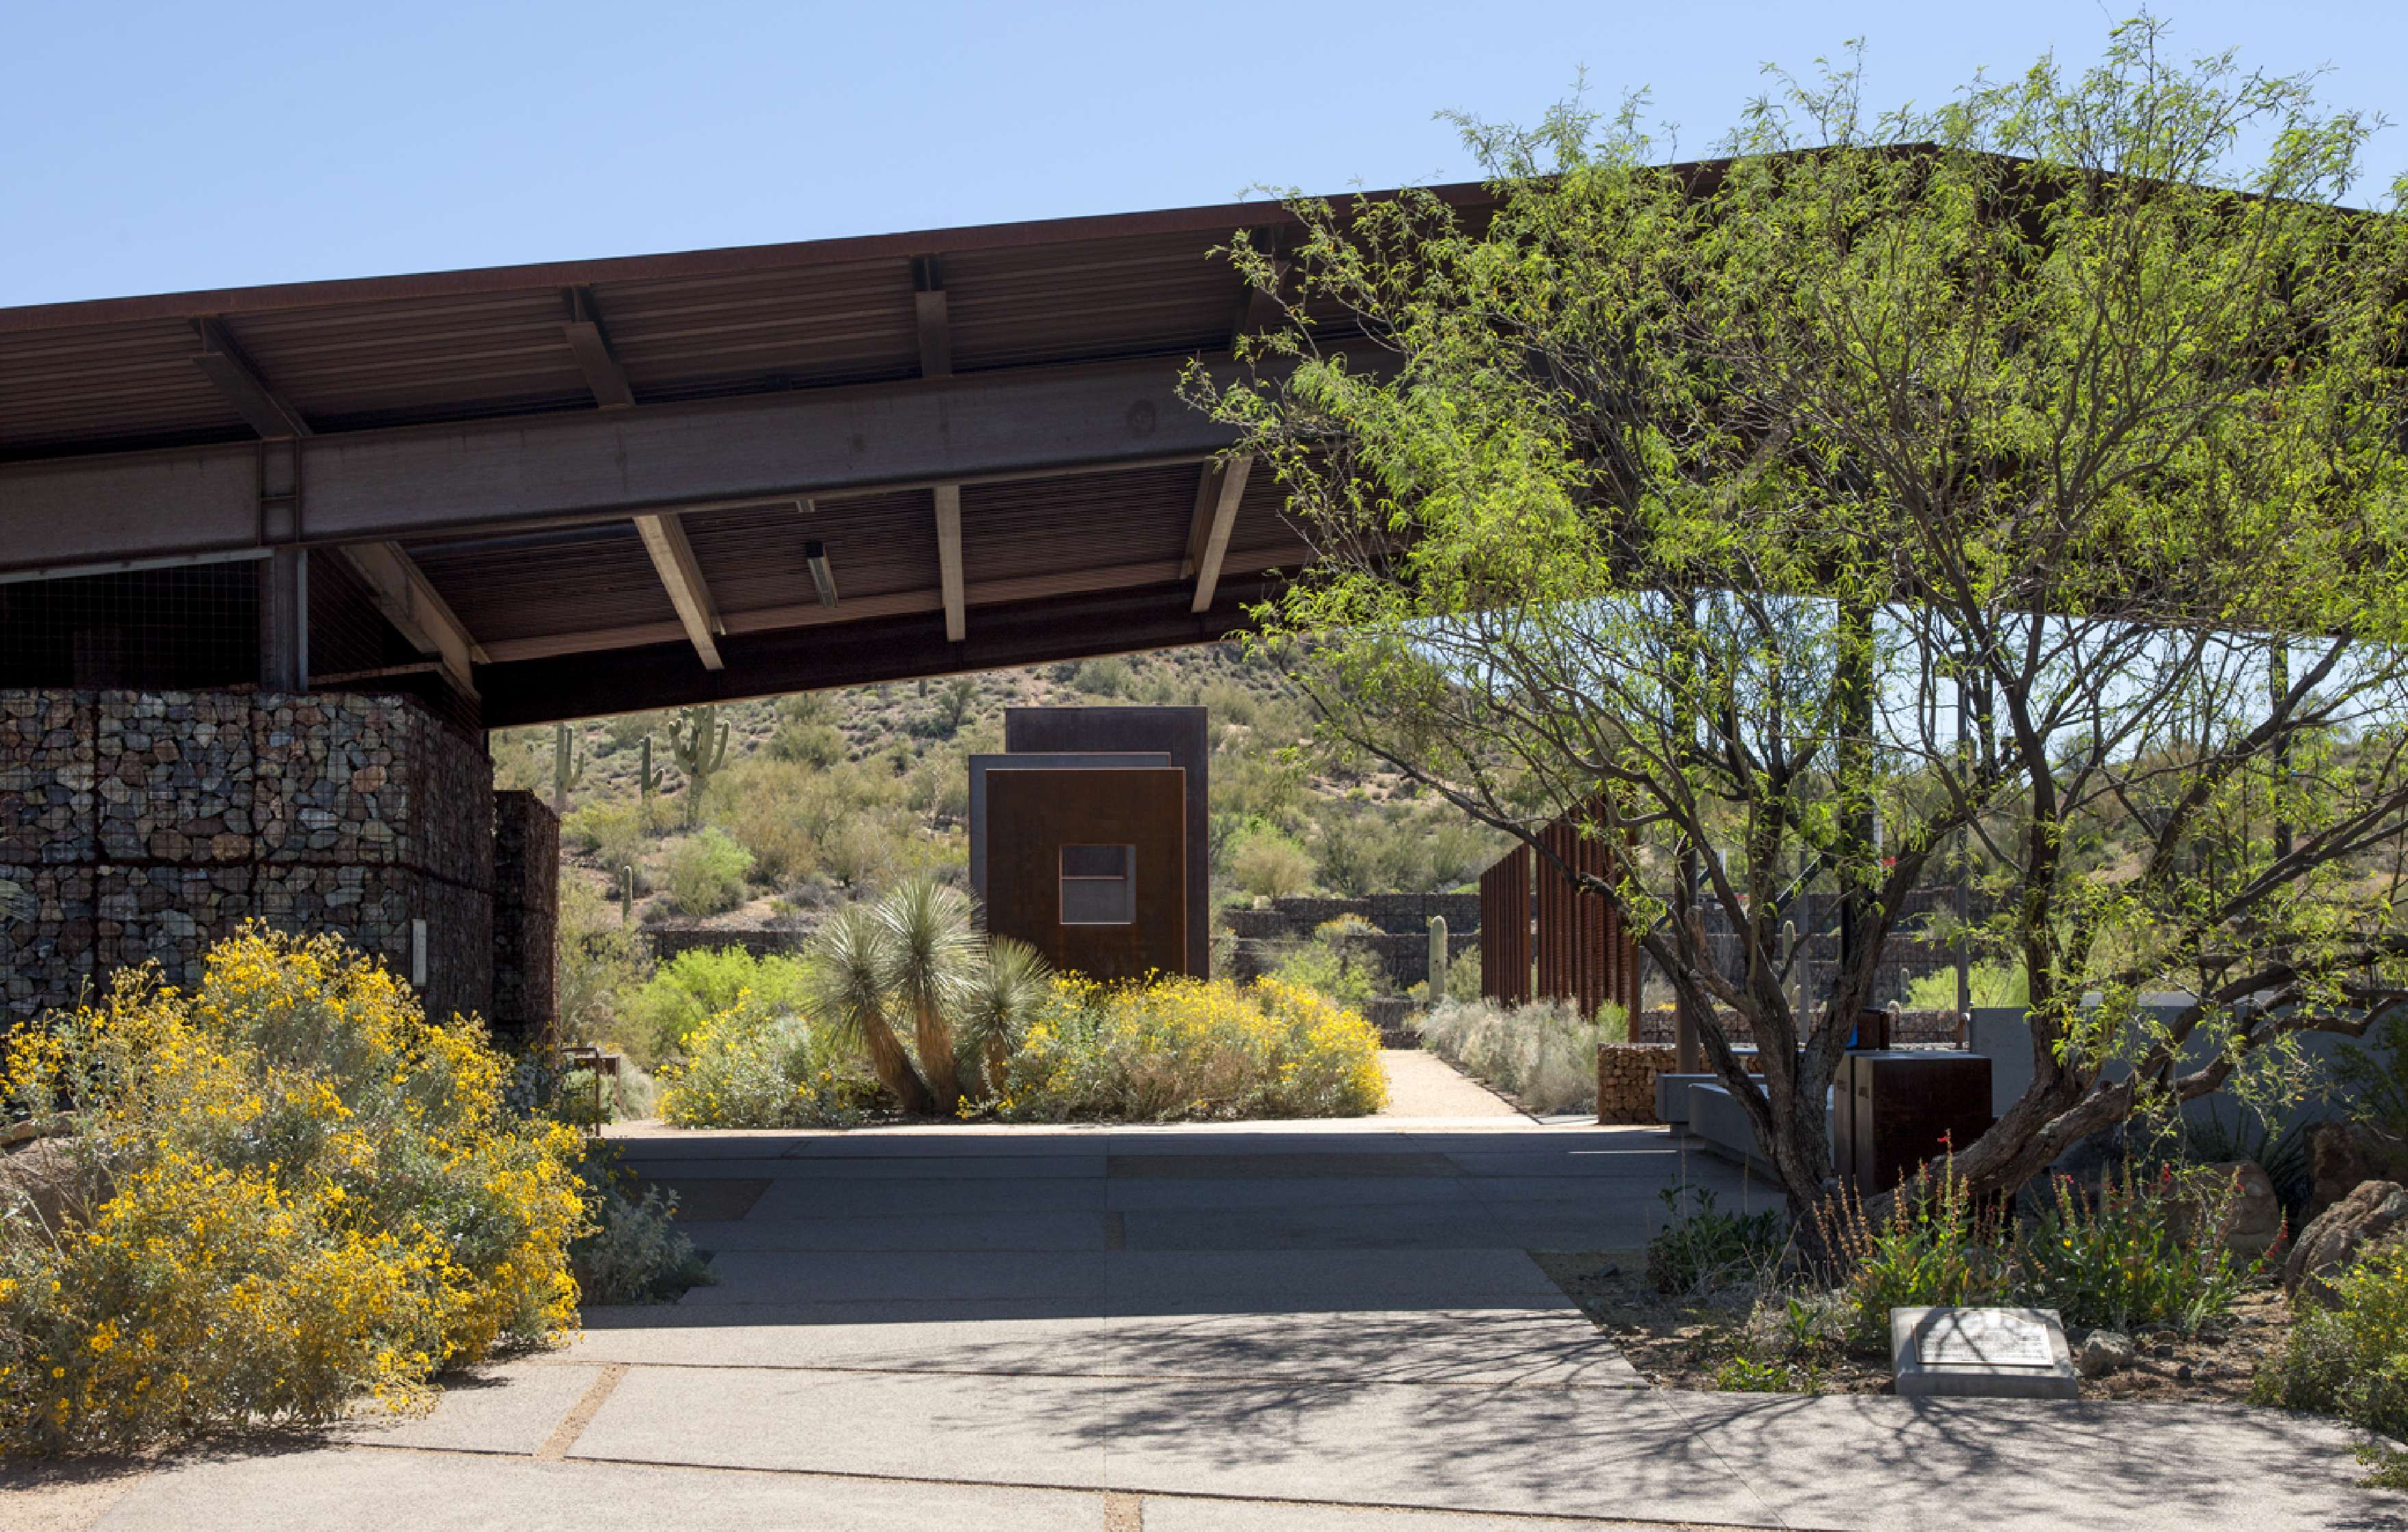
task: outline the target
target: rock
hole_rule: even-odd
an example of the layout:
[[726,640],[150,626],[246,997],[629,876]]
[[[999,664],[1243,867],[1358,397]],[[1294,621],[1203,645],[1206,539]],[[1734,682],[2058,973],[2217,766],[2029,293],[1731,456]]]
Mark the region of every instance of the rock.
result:
[[2176,1202],[2171,1210],[2170,1230],[2179,1238],[2188,1241],[2194,1218],[2203,1216],[2231,1187],[2231,1202],[2223,1213],[2220,1242],[2232,1256],[2246,1262],[2264,1256],[2280,1238],[2284,1213],[2268,1173],[2255,1162],[2219,1162],[2201,1167],[2204,1190],[2197,1207],[2187,1200]]
[[2313,1186],[2305,1216],[2311,1221],[2347,1196],[2358,1186],[2372,1180],[2408,1183],[2408,1142],[2367,1124],[2337,1120],[2313,1124],[2305,1130]]
[[2075,1358],[2076,1368],[2083,1377],[2095,1379],[2129,1368],[2135,1360],[2135,1348],[2130,1339],[2120,1333],[2104,1329],[2093,1331],[2086,1338]]
[[29,1205],[36,1221],[55,1236],[66,1221],[89,1222],[113,1192],[107,1175],[62,1138],[39,1138],[0,1154],[0,1213],[22,1203]]
[[2296,1299],[2330,1306],[2336,1297],[2331,1281],[2367,1248],[2391,1236],[2408,1222],[2408,1188],[2388,1181],[2371,1181],[2361,1184],[2306,1225],[2295,1245],[2283,1273],[2283,1286]]

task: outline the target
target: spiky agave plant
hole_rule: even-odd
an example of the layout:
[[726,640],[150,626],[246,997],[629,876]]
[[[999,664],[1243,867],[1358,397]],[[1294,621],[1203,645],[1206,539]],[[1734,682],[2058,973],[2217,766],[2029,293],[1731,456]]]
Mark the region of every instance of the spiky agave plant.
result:
[[890,1024],[884,959],[888,939],[885,923],[871,907],[852,904],[835,912],[816,932],[810,945],[810,1005],[816,1019],[859,1042],[876,1075],[908,1114],[927,1115],[935,1110],[935,1098]]
[[949,1116],[956,1112],[961,1097],[952,1023],[982,965],[982,940],[973,920],[970,900],[961,892],[925,874],[910,878],[873,908],[882,938],[878,950],[882,985],[896,1009],[912,1018],[915,1048],[937,1112]]
[[999,1088],[1010,1052],[1048,992],[1051,967],[1034,947],[1014,938],[990,938],[983,966],[975,972],[961,1005],[955,1035],[957,1058],[968,1089],[979,1095],[990,1095]]

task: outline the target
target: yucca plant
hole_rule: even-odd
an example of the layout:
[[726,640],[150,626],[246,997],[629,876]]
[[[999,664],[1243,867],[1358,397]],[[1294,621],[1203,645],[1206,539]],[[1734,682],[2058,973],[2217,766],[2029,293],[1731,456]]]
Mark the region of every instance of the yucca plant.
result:
[[924,1115],[934,1112],[937,1099],[890,1024],[887,981],[888,926],[877,908],[854,904],[836,911],[820,928],[810,942],[810,1013],[823,1024],[834,1027],[858,1042],[877,1077],[907,1113]]
[[974,973],[960,1009],[955,1031],[957,1063],[965,1073],[967,1089],[982,1096],[993,1094],[1000,1086],[1013,1045],[1048,993],[1053,970],[1033,946],[1012,938],[990,938],[982,967]]
[[896,1012],[910,1016],[919,1065],[937,1112],[954,1115],[962,1097],[952,1022],[968,996],[982,964],[982,945],[968,895],[928,875],[910,879],[873,908],[878,933],[875,965],[880,982]]

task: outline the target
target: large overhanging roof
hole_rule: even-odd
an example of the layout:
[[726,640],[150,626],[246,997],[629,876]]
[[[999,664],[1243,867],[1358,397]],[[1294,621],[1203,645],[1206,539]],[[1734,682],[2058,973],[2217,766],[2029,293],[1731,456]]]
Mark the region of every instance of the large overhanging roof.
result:
[[[1266,477],[1212,462],[1231,435],[1179,402],[1175,385],[1189,360],[1222,361],[1249,318],[1249,294],[1218,248],[1241,236],[1276,244],[1292,223],[1277,203],[1245,204],[763,247],[0,308],[0,579],[306,549],[327,557],[498,724],[1212,638],[1232,630],[1270,571],[1302,557]],[[816,544],[838,599],[824,603],[808,555]],[[1345,316],[1330,313],[1322,333],[1343,339]]]

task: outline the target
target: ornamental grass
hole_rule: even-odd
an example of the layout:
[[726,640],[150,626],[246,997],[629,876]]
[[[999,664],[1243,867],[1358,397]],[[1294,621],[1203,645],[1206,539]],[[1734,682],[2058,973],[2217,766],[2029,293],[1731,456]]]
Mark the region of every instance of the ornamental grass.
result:
[[552,1338],[572,1324],[578,1295],[566,1251],[585,1224],[572,1129],[509,1112],[501,1099],[508,1067],[474,1021],[430,1022],[407,986],[334,937],[294,938],[252,926],[211,950],[198,988],[184,994],[147,968],[122,975],[108,998],[22,1031],[7,1050],[5,1082],[10,1107],[47,1135],[36,1147],[58,1171],[46,1196],[0,1176],[0,1450],[30,1453],[132,1449],[231,1429],[326,1423],[365,1396],[402,1410],[426,1403],[438,1370]]

